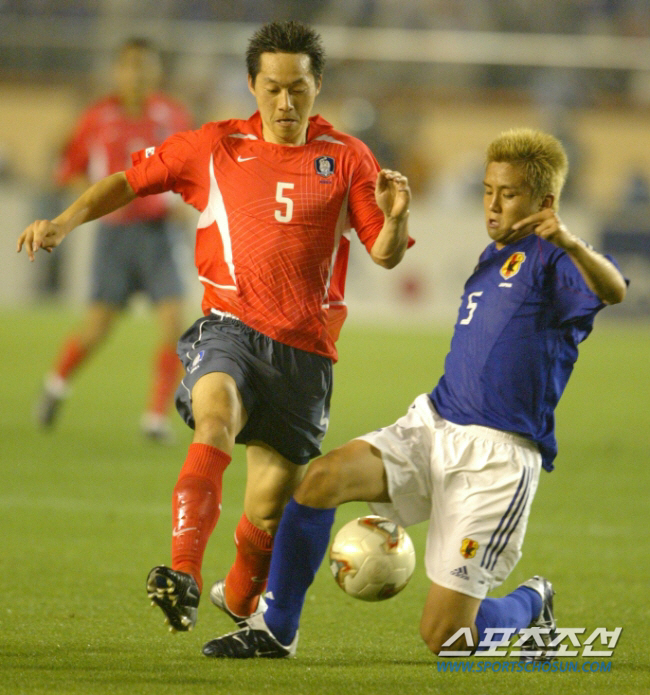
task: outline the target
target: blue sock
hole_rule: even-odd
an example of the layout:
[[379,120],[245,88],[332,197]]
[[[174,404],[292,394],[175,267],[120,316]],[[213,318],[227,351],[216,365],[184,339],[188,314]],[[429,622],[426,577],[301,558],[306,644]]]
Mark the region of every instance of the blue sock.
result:
[[[486,598],[481,602],[475,623],[477,628],[479,642],[483,639],[487,628],[516,628],[517,631],[529,626],[532,621],[542,612],[542,599],[539,593],[527,587],[520,587],[503,598]],[[478,651],[486,648],[482,647]]]
[[292,498],[286,507],[274,541],[267,591],[268,608],[264,615],[264,620],[271,631],[282,644],[289,645],[297,632],[301,613],[307,591],[312,582],[326,552],[335,515],[335,509],[320,509],[299,504]]

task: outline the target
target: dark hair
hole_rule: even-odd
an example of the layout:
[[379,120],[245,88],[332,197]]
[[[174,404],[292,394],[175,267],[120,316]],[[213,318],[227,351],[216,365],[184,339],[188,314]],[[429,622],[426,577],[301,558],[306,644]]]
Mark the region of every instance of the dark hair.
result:
[[261,53],[279,53],[305,54],[310,57],[310,70],[317,81],[322,76],[325,60],[325,55],[320,36],[315,30],[299,22],[291,20],[292,21],[274,22],[265,24],[251,37],[246,54],[246,62],[249,75],[254,82],[260,70]]

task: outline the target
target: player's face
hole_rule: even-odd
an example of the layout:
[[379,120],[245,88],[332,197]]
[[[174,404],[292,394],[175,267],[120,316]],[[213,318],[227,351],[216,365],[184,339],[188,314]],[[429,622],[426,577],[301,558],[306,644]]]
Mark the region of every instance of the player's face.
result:
[[161,73],[161,66],[159,57],[155,51],[133,46],[125,48],[117,58],[114,68],[114,76],[119,94],[124,100],[129,102],[141,99],[157,87]]
[[531,186],[525,181],[523,169],[521,165],[504,162],[490,162],[486,169],[483,200],[486,226],[489,235],[496,243],[498,249],[502,248],[506,244],[511,243],[529,234],[532,230],[526,229],[512,230],[512,225],[540,210],[542,206],[539,199],[533,197]]
[[254,96],[262,118],[264,139],[269,142],[288,145],[301,145],[305,143],[309,117],[316,97],[320,90],[321,80],[316,80],[310,69],[310,57],[305,54],[273,53],[261,53],[260,70],[254,82],[249,75],[249,89]]

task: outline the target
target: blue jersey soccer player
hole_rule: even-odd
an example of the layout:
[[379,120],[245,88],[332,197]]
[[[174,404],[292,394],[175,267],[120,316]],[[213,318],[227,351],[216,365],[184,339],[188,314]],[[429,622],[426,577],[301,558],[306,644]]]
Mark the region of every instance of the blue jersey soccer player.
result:
[[[397,423],[359,438],[315,460],[285,510],[275,541],[267,593],[268,611],[251,618],[241,630],[206,643],[203,652],[210,657],[292,656],[296,649],[300,614],[307,590],[326,551],[336,506],[349,500],[369,501],[373,510],[406,526],[429,519],[425,565],[431,584],[425,603],[419,631],[432,652],[472,648],[493,628],[518,630],[536,625],[548,634],[555,628],[552,585],[537,575],[503,598],[486,598],[487,592],[504,581],[520,557],[525,530],[541,467],[550,470],[557,451],[554,433],[554,411],[577,358],[577,345],[589,335],[597,311],[624,298],[627,283],[612,261],[599,254],[569,232],[557,216],[558,201],[569,164],[560,142],[550,135],[522,128],[502,134],[488,148],[484,187],[484,206],[487,231],[493,241],[481,255],[477,266],[467,282],[443,376],[432,393],[419,396]],[[546,658],[542,647],[536,657]]]

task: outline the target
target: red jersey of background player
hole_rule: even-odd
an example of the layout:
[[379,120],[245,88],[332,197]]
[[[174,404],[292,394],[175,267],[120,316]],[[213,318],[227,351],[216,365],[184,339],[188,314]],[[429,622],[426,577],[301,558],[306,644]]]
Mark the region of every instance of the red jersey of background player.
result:
[[[80,176],[85,176],[92,182],[131,166],[131,154],[151,144],[160,144],[173,133],[190,128],[192,120],[185,107],[163,94],[155,93],[147,98],[143,112],[140,116],[134,117],[126,113],[117,95],[106,97],[92,105],[83,113],[74,132],[65,147],[56,177],[58,184],[63,185]],[[141,220],[159,219],[167,214],[170,202],[166,195],[135,199],[131,204],[105,217],[104,221],[110,224],[123,224]]]
[[374,192],[379,166],[367,147],[360,140],[337,131],[320,116],[310,117],[306,145],[288,147],[263,140],[261,119],[258,112],[249,119],[208,123],[199,130],[176,134],[160,146],[134,154],[134,167],[126,172],[129,183],[139,196],[173,189],[201,213],[197,231],[195,260],[204,289],[203,310],[206,315],[213,309],[232,313],[247,325],[282,343],[336,359],[335,339],[346,315],[343,297],[349,247],[345,234],[353,227],[369,251],[383,226],[384,216],[376,204]]

